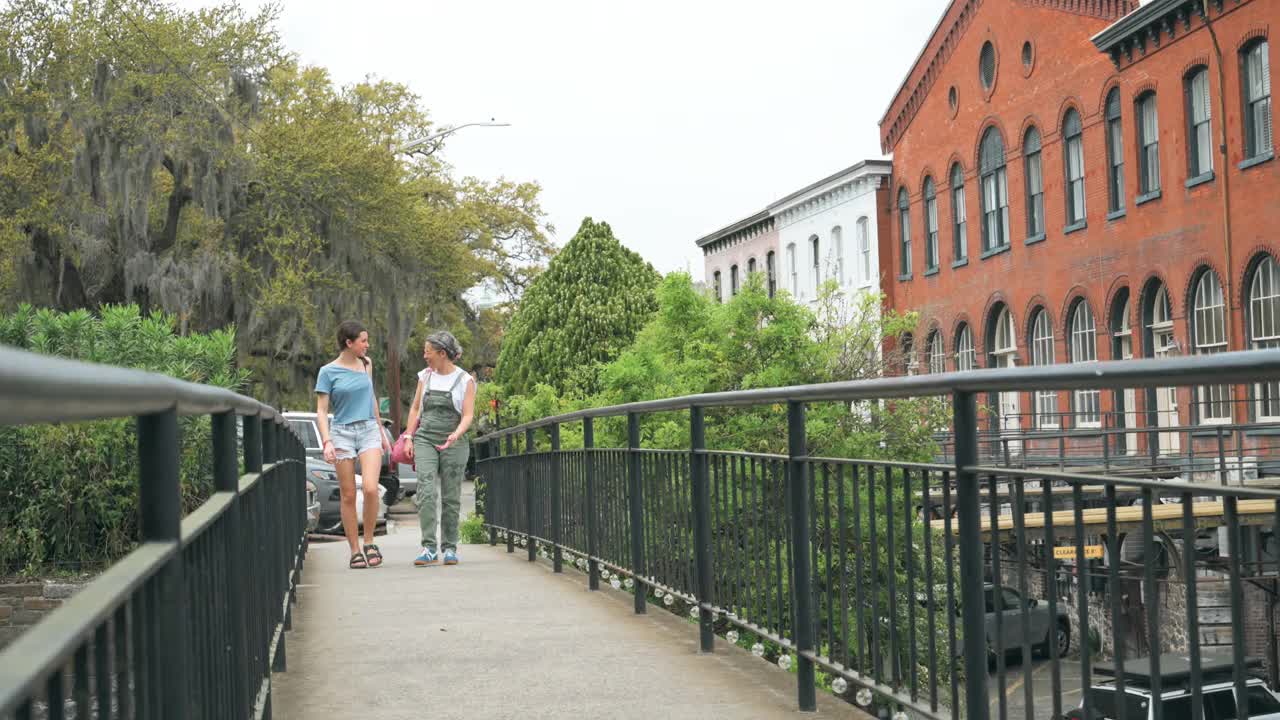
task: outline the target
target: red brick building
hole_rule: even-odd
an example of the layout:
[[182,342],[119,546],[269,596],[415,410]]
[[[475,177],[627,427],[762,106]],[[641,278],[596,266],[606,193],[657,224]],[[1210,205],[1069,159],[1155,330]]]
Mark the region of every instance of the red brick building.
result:
[[[1280,165],[1273,158],[1269,25],[1280,21],[1280,0],[1206,0],[1208,25],[1197,0],[1021,0],[953,0],[880,122],[882,149],[894,155],[891,206],[881,220],[892,227],[891,251],[881,255],[889,303],[899,310],[919,310],[922,324],[914,340],[920,371],[1204,353],[1280,344]],[[1160,392],[1009,394],[998,399],[1006,429],[1161,426],[1280,420],[1280,388],[1274,385],[1242,388],[1213,387]],[[1160,451],[1179,453],[1177,433],[1160,434]],[[1136,453],[1143,439],[1134,436],[1125,450]]]

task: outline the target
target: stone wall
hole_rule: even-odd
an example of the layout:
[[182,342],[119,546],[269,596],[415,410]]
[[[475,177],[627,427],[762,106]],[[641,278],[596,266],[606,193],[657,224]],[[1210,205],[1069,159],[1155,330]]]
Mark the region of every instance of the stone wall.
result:
[[63,602],[77,592],[86,583],[79,582],[33,581],[16,583],[0,583],[0,648],[4,648],[20,635],[28,628],[39,622],[52,611],[61,606]]

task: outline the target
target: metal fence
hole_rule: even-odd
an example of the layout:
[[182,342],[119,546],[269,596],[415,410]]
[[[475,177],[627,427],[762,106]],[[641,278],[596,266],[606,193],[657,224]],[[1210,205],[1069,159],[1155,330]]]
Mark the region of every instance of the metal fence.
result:
[[[1274,541],[1280,510],[1280,489],[1230,483],[1222,465],[1215,482],[1150,479],[1099,467],[1090,472],[1028,467],[979,454],[978,399],[992,392],[1144,388],[1280,379],[1280,350],[1189,358],[1006,369],[710,394],[578,411],[498,432],[477,440],[478,471],[487,484],[486,518],[491,544],[504,537],[509,553],[524,544],[530,562],[545,553],[558,573],[568,564],[584,568],[592,590],[604,579],[633,592],[637,614],[655,600],[696,617],[702,651],[711,652],[718,634],[797,673],[799,708],[813,711],[819,686],[894,717],[1059,718],[1078,706],[1086,718],[1196,717],[1211,699],[1222,718],[1262,714],[1252,695],[1259,683],[1251,648],[1265,649],[1273,674],[1276,666],[1274,615],[1280,560]],[[812,456],[805,409],[816,404],[947,395],[953,407],[951,464]],[[786,452],[774,454],[707,448],[708,415],[743,406],[786,412]],[[679,448],[646,447],[641,441],[642,416],[687,417],[689,444]],[[625,447],[597,447],[596,423],[626,421]],[[562,449],[561,430],[581,422],[581,448]],[[1221,716],[1223,696],[1233,692],[1245,701]],[[1248,628],[1246,616],[1257,610],[1268,618]]]
[[[0,423],[16,425],[137,417],[140,545],[0,653],[0,718],[230,718],[271,717],[270,673],[285,667],[285,635],[305,548],[304,452],[300,442],[271,407],[229,391],[134,370],[94,365],[0,348]],[[178,416],[211,416],[214,494],[186,518],[181,515]]]
[[[1214,473],[1224,465],[1234,482],[1243,483],[1261,476],[1280,476],[1280,419],[1254,416],[1246,422],[1180,423],[1176,417],[1162,423],[1144,413],[1094,413],[1095,424],[1080,423],[1080,413],[1059,413],[1052,427],[1036,427],[1033,415],[1004,416],[989,412],[980,419],[979,450],[981,460],[1022,467],[1097,468],[1105,472],[1141,473],[1151,477]],[[954,458],[954,436],[950,431],[936,433],[942,463]],[[1253,403],[1243,400],[1233,403],[1238,417],[1249,417]]]

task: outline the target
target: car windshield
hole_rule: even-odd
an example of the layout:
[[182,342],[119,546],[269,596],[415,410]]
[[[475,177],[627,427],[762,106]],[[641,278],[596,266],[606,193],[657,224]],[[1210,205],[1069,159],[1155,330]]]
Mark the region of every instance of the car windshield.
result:
[[[1089,699],[1094,718],[1103,718],[1118,719],[1122,717],[1119,712],[1115,690],[1110,688],[1091,688],[1089,692]],[[1123,720],[1146,720],[1148,713],[1148,698],[1126,692]]]
[[306,448],[317,448],[319,444],[314,424],[309,420],[297,419],[289,420],[290,427],[302,440]]

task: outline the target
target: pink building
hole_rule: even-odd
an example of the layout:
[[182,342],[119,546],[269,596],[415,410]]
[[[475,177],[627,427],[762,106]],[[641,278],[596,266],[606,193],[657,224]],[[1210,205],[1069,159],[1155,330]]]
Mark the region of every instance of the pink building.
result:
[[777,255],[779,236],[773,218],[768,211],[761,211],[701,238],[695,242],[704,252],[705,281],[709,290],[721,301],[729,299],[744,285],[750,273],[764,273],[767,288],[771,297],[778,286],[779,261]]

